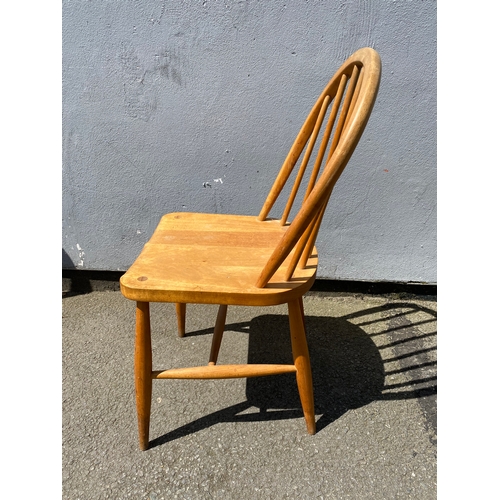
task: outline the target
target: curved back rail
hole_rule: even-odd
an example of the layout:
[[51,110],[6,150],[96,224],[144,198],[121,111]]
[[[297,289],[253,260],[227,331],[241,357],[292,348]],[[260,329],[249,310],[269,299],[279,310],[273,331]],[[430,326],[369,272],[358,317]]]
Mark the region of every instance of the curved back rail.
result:
[[[363,132],[373,107],[378,90],[381,74],[381,64],[379,54],[371,48],[364,48],[357,51],[347,59],[330,81],[312,109],[289,152],[257,219],[265,220],[283,189],[301,155],[302,160],[281,219],[281,225],[286,224],[321,130],[325,129],[309,178],[302,204],[286,232],[267,262],[256,284],[260,288],[265,286],[290,253],[294,250],[285,278],[289,281],[297,266],[304,268],[312,252],[322,219],[333,188],[349,160]],[[319,176],[329,142],[330,145],[323,170]],[[331,108],[326,124],[324,122],[329,108]]]

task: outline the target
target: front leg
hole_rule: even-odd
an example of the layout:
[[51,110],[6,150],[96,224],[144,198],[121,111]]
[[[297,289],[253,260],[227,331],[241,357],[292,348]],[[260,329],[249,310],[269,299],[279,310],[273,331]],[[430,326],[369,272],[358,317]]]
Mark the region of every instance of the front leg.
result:
[[149,305],[149,302],[137,302],[136,309],[136,328],[135,351],[135,377],[136,405],[138,421],[139,439],[140,449],[144,451],[148,448],[152,390],[152,356]]

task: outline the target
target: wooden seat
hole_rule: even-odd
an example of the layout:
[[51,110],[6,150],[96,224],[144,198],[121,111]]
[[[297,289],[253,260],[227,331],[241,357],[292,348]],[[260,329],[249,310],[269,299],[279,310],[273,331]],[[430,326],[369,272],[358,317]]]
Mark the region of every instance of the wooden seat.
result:
[[255,284],[270,255],[284,235],[288,226],[282,226],[279,220],[260,221],[254,216],[187,213],[174,213],[163,216],[156,230],[137,260],[121,280],[122,292],[129,298],[137,301],[186,303],[241,304],[256,306],[281,304],[302,296],[311,286],[315,276],[317,256],[311,256],[309,264],[303,269],[298,269],[291,280],[285,280],[285,268],[280,268],[273,276],[266,287],[257,288]]
[[[308,433],[315,434],[314,400],[310,363],[304,326],[303,296],[314,283],[318,261],[315,242],[324,212],[333,188],[359,141],[374,104],[380,80],[381,67],[379,55],[370,47],[357,51],[344,63],[330,81],[312,109],[289,152],[259,215],[230,215],[191,213],[173,213],[163,216],[153,235],[136,260],[119,281],[124,296],[136,302],[135,380],[140,449],[148,448],[152,379],[181,378],[199,379],[251,377],[295,372]],[[288,303],[292,350],[294,365],[274,364],[216,365],[223,333],[228,305],[268,306]],[[176,304],[178,330],[181,337],[185,332],[186,303],[220,304],[208,365],[152,371],[152,363],[149,302],[170,302]],[[291,187],[284,211],[278,219],[269,216],[296,165],[300,165]],[[303,198],[295,216],[291,216],[294,204],[300,192]],[[309,162],[311,166],[308,181],[301,191],[300,187]]]

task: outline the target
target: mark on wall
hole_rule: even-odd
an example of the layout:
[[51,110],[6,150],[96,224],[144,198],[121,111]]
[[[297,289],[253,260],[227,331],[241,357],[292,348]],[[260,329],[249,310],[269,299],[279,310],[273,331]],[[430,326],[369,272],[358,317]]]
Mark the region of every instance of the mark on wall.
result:
[[78,263],[77,262],[77,267],[83,267],[84,263],[84,259],[85,253],[78,243],[76,245],[78,251],[79,259],[80,259]]
[[151,60],[148,56],[143,63],[140,58],[135,47],[130,43],[123,42],[119,57],[122,73],[125,109],[128,116],[148,121],[156,110],[157,106],[157,100],[158,76],[165,78],[176,85],[181,87],[185,85],[180,68],[182,64],[178,51],[165,48],[155,53]]
[[159,72],[161,76],[165,77],[169,80],[178,85],[183,87],[184,82],[179,68],[182,64],[178,51],[165,49],[155,55],[155,71]]
[[[213,187],[210,181],[206,181],[202,183],[204,188],[210,187],[209,188]],[[213,182],[216,184],[223,184],[223,179],[221,178],[216,178],[218,179],[213,179]]]
[[128,44],[123,44],[120,56],[120,61],[122,68],[123,78],[124,102],[127,115],[133,118],[137,118],[144,121],[148,121],[156,109],[157,104],[154,89],[145,83],[146,72],[136,52],[135,48]]

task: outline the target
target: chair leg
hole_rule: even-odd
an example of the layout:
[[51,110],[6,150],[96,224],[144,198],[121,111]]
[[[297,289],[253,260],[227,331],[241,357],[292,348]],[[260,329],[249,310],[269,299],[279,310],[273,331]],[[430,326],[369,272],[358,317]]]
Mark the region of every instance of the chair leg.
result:
[[178,332],[178,336],[180,337],[184,337],[185,333],[186,311],[186,304],[184,303],[176,303],[176,312],[177,318]]
[[227,311],[227,305],[220,305],[219,308],[216,323],[212,340],[212,343],[209,361],[209,365],[214,365],[216,364],[219,351],[224,331]]
[[307,428],[309,434],[315,434],[316,429],[312,377],[309,354],[305,332],[302,297],[293,301],[288,304],[290,328],[293,357],[295,366],[297,370],[297,383]]
[[149,302],[137,302],[136,311],[136,328],[135,351],[135,377],[136,405],[138,421],[139,439],[140,449],[144,451],[148,448],[152,390],[152,353],[150,327]]

